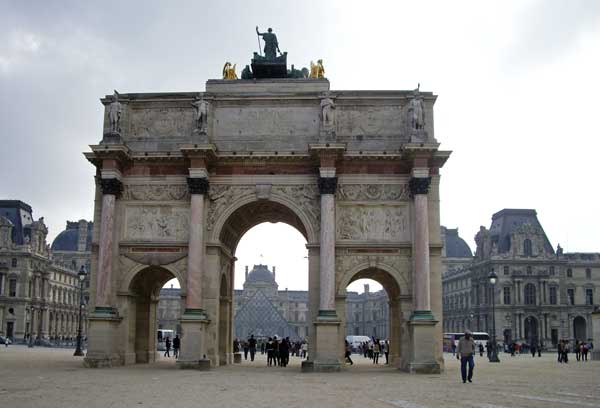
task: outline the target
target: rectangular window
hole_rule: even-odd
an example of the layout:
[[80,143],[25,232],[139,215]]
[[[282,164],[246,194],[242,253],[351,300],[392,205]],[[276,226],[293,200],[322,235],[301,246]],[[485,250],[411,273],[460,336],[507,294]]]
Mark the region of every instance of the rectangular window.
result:
[[586,290],[586,304],[588,305],[592,305],[594,304],[593,299],[593,289],[589,288],[587,289]]
[[569,305],[573,305],[576,303],[574,302],[575,290],[573,289],[567,289],[567,293],[568,303]]
[[10,279],[9,282],[9,297],[16,297],[17,281],[16,279]]
[[551,286],[550,288],[549,286],[549,298],[550,304],[555,305],[557,304],[557,289],[555,286]]
[[555,275],[555,270],[554,266],[550,266],[549,271],[550,275],[553,276]]
[[586,279],[589,279],[587,280],[591,279],[591,270],[590,268],[586,268]]
[[18,264],[17,259],[18,258],[12,258],[11,262],[11,266],[14,268],[15,266],[16,268]]
[[3,294],[4,275],[2,274],[0,274],[0,296],[4,295]]
[[508,266],[505,266],[503,267],[504,275],[509,275],[509,268]]
[[503,290],[503,296],[504,304],[506,305],[510,305],[511,303],[511,294],[510,287],[504,287]]

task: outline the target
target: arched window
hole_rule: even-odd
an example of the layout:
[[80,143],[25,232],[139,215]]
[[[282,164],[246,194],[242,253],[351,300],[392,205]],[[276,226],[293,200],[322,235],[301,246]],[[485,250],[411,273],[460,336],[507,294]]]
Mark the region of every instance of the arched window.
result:
[[536,288],[534,284],[528,283],[527,285],[526,283],[524,290],[524,294],[525,304],[528,305],[535,305],[536,303]]
[[523,248],[524,256],[529,257],[533,256],[532,255],[532,245],[531,240],[527,239],[525,239],[523,244]]

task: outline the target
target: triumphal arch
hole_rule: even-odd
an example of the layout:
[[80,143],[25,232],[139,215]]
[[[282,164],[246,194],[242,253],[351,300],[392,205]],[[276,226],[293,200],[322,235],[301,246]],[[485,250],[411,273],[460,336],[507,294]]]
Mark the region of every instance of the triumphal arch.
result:
[[439,171],[450,154],[439,150],[433,128],[433,107],[436,96],[418,89],[407,91],[358,91],[330,90],[329,81],[320,75],[299,75],[277,68],[286,55],[266,62],[255,54],[252,73],[247,65],[243,79],[208,80],[204,92],[117,94],[103,98],[105,117],[102,141],[85,156],[97,168],[95,205],[93,251],[87,366],[93,367],[152,362],[156,353],[156,313],[159,291],[164,283],[175,276],[182,286],[181,351],[178,367],[208,368],[232,363],[232,304],[236,244],[247,230],[261,222],[284,222],[298,229],[306,237],[309,260],[309,359],[303,364],[303,370],[338,370],[343,359],[345,330],[345,287],[358,278],[370,278],[382,283],[390,298],[390,355],[396,367],[413,372],[437,372],[442,369],[441,249],[439,211]]

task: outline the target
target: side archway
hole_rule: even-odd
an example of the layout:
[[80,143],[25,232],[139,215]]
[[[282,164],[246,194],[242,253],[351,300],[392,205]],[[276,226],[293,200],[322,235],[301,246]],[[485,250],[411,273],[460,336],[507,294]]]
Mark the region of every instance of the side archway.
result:
[[399,368],[403,366],[403,350],[408,350],[409,339],[406,320],[402,310],[410,310],[411,297],[408,291],[408,283],[397,270],[386,264],[379,263],[374,267],[367,262],[356,265],[351,269],[343,272],[338,282],[336,301],[337,312],[343,323],[342,337],[340,341],[340,350],[342,350],[347,330],[346,291],[347,286],[358,279],[371,279],[382,285],[388,297],[388,336],[390,365]]

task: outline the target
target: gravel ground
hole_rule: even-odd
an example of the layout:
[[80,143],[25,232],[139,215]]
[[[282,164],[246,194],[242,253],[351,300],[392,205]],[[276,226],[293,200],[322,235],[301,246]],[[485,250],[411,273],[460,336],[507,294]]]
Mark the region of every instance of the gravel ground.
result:
[[73,350],[38,348],[29,349],[22,345],[0,348],[0,407],[75,407],[82,408],[105,407],[213,407],[217,408],[248,407],[361,407],[376,408],[471,407],[488,408],[511,407],[600,407],[600,361],[581,363],[571,360],[568,365],[556,363],[554,353],[534,358],[529,355],[516,356],[502,355],[500,364],[488,363],[486,358],[477,358],[473,384],[463,384],[460,378],[458,362],[450,355],[446,355],[446,371],[440,375],[410,375],[382,365],[375,366],[361,356],[353,354],[354,366],[346,365],[341,373],[300,373],[300,359],[293,357],[289,367],[268,368],[264,356],[258,355],[256,362],[217,368],[207,372],[175,369],[174,360],[162,358],[155,364],[102,369],[83,369],[81,357],[72,357]]

